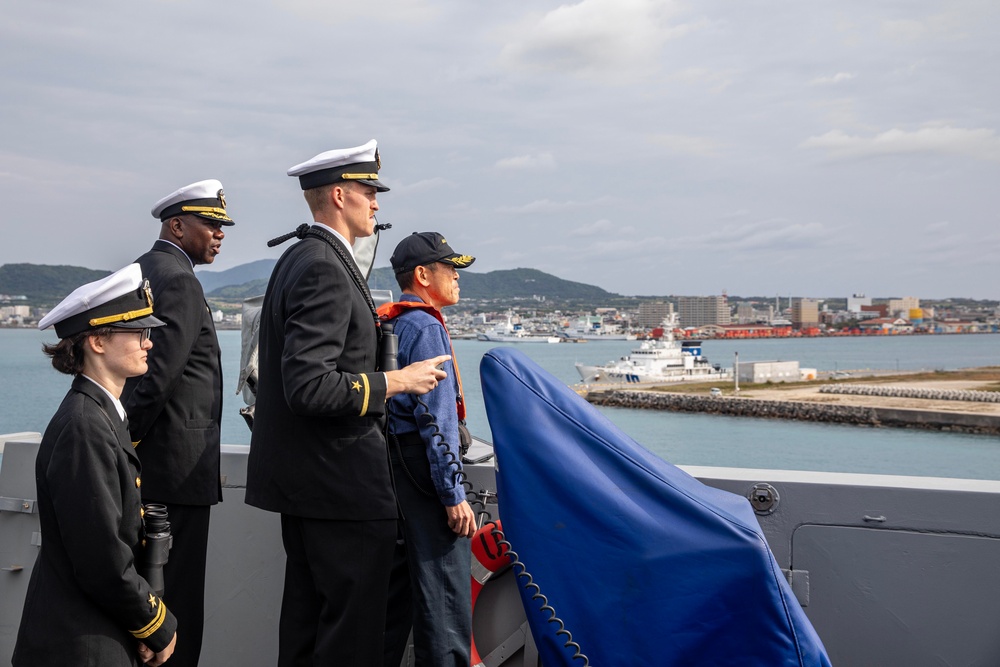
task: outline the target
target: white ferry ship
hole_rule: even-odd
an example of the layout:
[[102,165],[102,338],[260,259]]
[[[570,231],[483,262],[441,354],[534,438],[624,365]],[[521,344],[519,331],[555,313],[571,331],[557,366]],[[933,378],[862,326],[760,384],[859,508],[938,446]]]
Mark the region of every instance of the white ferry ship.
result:
[[506,322],[496,324],[493,328],[486,331],[477,333],[477,340],[489,342],[508,343],[561,343],[561,338],[549,335],[533,334],[524,329],[519,317],[508,315]]
[[585,316],[572,325],[558,332],[559,336],[574,340],[602,340],[606,341],[627,340],[637,340],[637,335],[626,331],[620,324],[604,322],[600,316]]
[[676,314],[663,322],[664,335],[661,339],[644,341],[627,355],[603,365],[574,364],[584,383],[638,383],[724,380],[733,378],[731,370],[709,362],[702,354],[700,341],[675,341],[673,331],[677,324]]

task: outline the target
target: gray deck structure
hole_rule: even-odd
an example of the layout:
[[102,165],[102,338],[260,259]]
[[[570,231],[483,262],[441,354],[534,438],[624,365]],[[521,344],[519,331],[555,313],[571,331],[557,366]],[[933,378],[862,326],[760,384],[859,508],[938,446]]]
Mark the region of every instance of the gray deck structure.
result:
[[[771,549],[827,649],[834,665],[1000,665],[1000,566],[1000,482],[892,476],[697,467],[684,469],[705,483],[749,498]],[[278,619],[284,564],[278,517],[243,504],[247,446],[224,446],[222,460],[224,502],[213,510],[206,603],[206,629],[202,665],[270,666],[276,664]],[[7,441],[0,470],[0,664],[9,664],[30,572],[40,543],[33,472],[39,434],[19,434]],[[486,586],[476,607],[475,634],[486,665],[538,665],[530,635],[526,634],[514,573],[510,570]],[[496,492],[492,462],[465,466],[475,489]],[[488,453],[488,444],[477,442],[471,455]],[[575,636],[585,653],[588,638]]]

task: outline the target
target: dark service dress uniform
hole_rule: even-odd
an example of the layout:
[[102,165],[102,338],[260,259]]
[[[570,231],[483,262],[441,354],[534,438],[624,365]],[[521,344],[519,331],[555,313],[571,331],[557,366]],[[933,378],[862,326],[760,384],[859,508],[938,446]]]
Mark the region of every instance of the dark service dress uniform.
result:
[[307,235],[286,251],[275,266],[261,307],[258,393],[248,466],[246,502],[262,509],[280,513],[287,560],[279,639],[279,664],[363,665],[381,664],[381,648],[388,581],[395,541],[397,511],[382,430],[386,393],[385,375],[376,371],[378,334],[371,305],[352,273],[353,262],[342,243],[323,228],[314,226]]
[[206,560],[211,506],[222,500],[220,473],[220,438],[222,403],[222,377],[220,349],[212,317],[190,259],[182,249],[165,241],[156,241],[151,250],[136,260],[152,287],[156,316],[167,324],[151,331],[153,346],[148,357],[148,373],[127,380],[121,399],[129,416],[129,429],[144,471],[143,500],[167,505],[174,540],[164,572],[164,597],[180,620],[179,639],[170,663],[179,666],[197,664],[202,642]]
[[66,666],[109,667],[138,665],[138,641],[157,652],[166,648],[176,631],[176,619],[133,567],[143,540],[140,494],[140,466],[126,428],[108,394],[91,380],[78,375],[43,435],[36,463],[36,484],[42,543],[30,580],[13,657],[14,667]]

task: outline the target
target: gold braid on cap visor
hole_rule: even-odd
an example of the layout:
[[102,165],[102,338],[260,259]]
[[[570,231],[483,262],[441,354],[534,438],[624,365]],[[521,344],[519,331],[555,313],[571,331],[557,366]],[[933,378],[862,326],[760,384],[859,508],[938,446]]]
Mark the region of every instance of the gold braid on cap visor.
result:
[[147,316],[153,314],[153,300],[150,286],[148,280],[145,279],[141,287],[147,302],[147,307],[141,309],[89,320],[89,326],[94,327],[116,322],[127,321]]
[[183,206],[181,211],[188,213],[194,213],[202,215],[206,215],[220,220],[231,221],[224,208],[201,206]]

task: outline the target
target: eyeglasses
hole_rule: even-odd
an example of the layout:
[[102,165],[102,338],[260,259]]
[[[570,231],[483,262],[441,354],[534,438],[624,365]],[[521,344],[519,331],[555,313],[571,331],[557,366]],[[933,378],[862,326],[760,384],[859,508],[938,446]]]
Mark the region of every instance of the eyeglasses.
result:
[[110,333],[119,334],[139,334],[140,338],[140,346],[150,339],[151,329],[149,328],[144,328],[140,330],[132,329],[116,329]]

